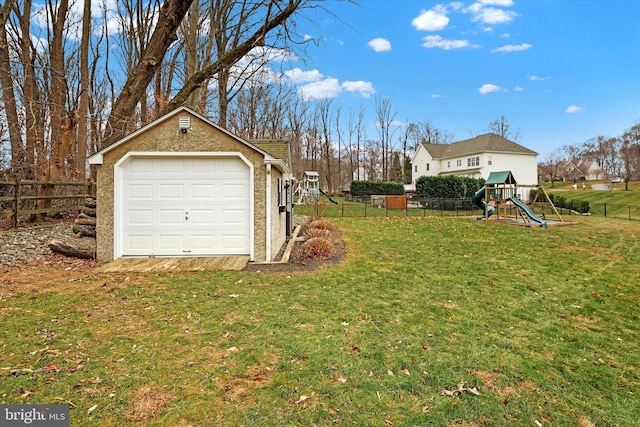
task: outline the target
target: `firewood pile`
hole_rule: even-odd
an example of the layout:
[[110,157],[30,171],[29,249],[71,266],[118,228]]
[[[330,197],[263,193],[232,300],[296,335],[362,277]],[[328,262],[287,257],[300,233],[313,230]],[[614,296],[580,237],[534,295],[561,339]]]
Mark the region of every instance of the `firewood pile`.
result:
[[96,237],[96,198],[87,196],[84,200],[84,208],[74,222],[73,229],[73,233],[78,237]]
[[96,198],[88,196],[84,198],[83,209],[74,222],[72,229],[74,237],[59,239],[50,240],[49,247],[53,252],[72,257],[88,259],[93,259],[96,255]]

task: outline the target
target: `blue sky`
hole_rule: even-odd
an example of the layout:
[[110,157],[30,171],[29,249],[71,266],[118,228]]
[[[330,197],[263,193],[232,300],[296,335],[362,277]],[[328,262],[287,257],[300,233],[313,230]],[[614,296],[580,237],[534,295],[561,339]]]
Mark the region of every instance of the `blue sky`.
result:
[[335,16],[311,13],[298,30],[320,42],[308,48],[308,60],[291,64],[296,70],[290,74],[302,96],[334,98],[334,105],[340,105],[344,115],[362,105],[367,113],[369,138],[375,138],[375,98],[389,96],[393,108],[398,111],[396,119],[402,123],[426,121],[451,135],[457,141],[488,132],[489,123],[503,114],[518,135],[517,142],[540,153],[539,161],[559,146],[579,144],[599,135],[618,136],[640,120],[640,0],[489,0],[449,2],[386,0],[361,0],[359,5],[329,0],[324,4]]

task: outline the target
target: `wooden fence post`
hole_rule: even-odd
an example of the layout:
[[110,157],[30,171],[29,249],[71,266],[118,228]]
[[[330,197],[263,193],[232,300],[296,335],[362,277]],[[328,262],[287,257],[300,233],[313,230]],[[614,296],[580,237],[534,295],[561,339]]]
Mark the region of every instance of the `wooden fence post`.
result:
[[20,205],[21,182],[19,178],[15,181],[14,192],[14,209],[12,223],[13,221],[13,228],[17,228],[18,224],[19,211]]

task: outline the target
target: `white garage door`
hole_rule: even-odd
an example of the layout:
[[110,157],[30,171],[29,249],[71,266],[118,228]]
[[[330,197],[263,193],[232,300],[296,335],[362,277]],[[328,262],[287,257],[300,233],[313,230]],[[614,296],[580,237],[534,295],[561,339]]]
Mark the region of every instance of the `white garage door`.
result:
[[122,244],[124,256],[193,256],[216,255],[246,255],[250,253],[250,169],[240,158],[154,157],[132,157],[122,165]]

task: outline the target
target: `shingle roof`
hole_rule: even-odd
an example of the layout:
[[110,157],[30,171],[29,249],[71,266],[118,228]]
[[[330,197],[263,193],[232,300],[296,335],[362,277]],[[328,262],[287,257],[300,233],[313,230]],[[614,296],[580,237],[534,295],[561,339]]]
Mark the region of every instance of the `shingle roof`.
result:
[[291,166],[291,160],[290,149],[288,141],[274,140],[258,140],[254,141],[250,141],[251,144],[273,156],[278,159],[285,161],[287,165]]
[[488,152],[501,153],[507,153],[537,155],[538,153],[509,140],[492,133],[477,136],[477,137],[449,144],[423,144],[424,147],[434,159],[441,159],[461,157],[463,156]]

